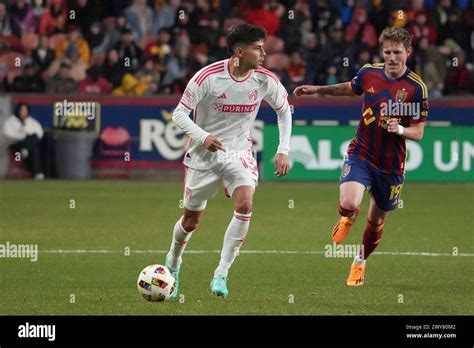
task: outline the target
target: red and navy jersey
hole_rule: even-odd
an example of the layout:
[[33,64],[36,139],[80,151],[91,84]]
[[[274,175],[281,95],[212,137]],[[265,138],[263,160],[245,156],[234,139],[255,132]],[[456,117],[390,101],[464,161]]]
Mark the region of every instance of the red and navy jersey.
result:
[[362,117],[359,123],[355,137],[349,145],[348,154],[361,160],[366,160],[374,167],[387,174],[396,175],[403,175],[405,170],[406,148],[406,139],[396,134],[387,132],[389,118],[396,118],[401,125],[405,127],[421,122],[425,122],[428,114],[428,90],[421,78],[409,69],[400,77],[396,79],[391,79],[384,74],[384,63],[378,64],[365,64],[351,81],[352,90],[358,95],[364,95],[364,102],[362,106]]

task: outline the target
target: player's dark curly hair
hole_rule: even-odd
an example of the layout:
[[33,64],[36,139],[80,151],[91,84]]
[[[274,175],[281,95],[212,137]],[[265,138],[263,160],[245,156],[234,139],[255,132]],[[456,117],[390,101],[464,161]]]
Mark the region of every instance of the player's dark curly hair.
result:
[[231,27],[227,36],[227,44],[228,54],[232,55],[237,45],[240,44],[248,45],[252,43],[266,38],[267,34],[266,29],[259,27],[244,23],[246,24],[238,24]]
[[379,37],[379,42],[382,47],[384,41],[391,41],[399,43],[402,43],[407,50],[411,47],[412,43],[412,39],[411,35],[407,30],[403,28],[393,27],[388,27],[383,30]]

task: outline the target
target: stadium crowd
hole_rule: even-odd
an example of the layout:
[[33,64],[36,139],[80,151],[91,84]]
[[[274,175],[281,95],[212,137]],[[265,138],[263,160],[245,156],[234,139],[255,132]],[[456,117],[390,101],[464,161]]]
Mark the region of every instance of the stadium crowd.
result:
[[22,93],[128,95],[180,94],[193,74],[206,65],[228,57],[225,32],[231,25],[242,22],[263,26],[267,31],[265,66],[276,73],[290,92],[299,84],[330,84],[346,81],[354,76],[359,68],[368,62],[381,62],[381,57],[378,48],[378,35],[387,25],[407,28],[413,36],[414,53],[408,63],[409,67],[422,77],[428,87],[431,96],[474,94],[474,1],[462,0],[397,0],[393,1],[371,0],[243,0],[239,1],[209,0],[4,0],[0,2],[0,92]]

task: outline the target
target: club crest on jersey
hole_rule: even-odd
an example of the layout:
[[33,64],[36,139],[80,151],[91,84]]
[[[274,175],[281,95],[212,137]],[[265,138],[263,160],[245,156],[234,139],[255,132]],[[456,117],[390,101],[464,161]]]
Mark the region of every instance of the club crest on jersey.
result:
[[344,178],[350,173],[351,167],[350,165],[344,165],[342,171],[342,177]]
[[400,103],[404,102],[406,98],[408,93],[404,90],[398,90],[396,94],[396,100],[399,104]]
[[258,91],[259,90],[255,89],[251,91],[250,90],[249,96],[249,100],[252,101],[256,101],[258,96]]

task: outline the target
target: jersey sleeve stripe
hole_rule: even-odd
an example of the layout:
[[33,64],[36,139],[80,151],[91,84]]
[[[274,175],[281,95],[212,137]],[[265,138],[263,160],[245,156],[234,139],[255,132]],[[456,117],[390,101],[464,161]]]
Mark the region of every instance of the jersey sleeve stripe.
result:
[[274,73],[267,69],[260,67],[262,68],[258,68],[257,71],[263,72],[268,74],[273,77],[276,81],[279,81],[279,79]]
[[221,62],[220,62],[213,64],[205,68],[197,75],[195,79],[196,83],[208,72],[217,68],[223,68],[224,66],[225,65]]
[[422,95],[423,99],[427,98],[427,88],[425,84],[424,84],[420,78],[415,75],[411,73],[409,73],[408,76],[410,79],[420,85],[422,90]]
[[190,110],[192,111],[193,109],[186,104],[182,101],[180,99],[180,103]]
[[216,71],[224,68],[222,67],[218,66],[207,70],[202,74],[195,80],[197,84],[200,84],[205,77],[211,72]]
[[428,96],[428,90],[426,85],[421,79],[419,76],[412,72],[410,72],[409,75],[413,77],[416,81],[418,81],[420,85],[421,85],[424,90],[423,98],[427,98]]
[[267,76],[271,77],[277,84],[279,83],[278,79],[274,76],[270,75],[270,74],[260,70],[254,70],[258,73],[260,73]]
[[274,78],[278,80],[278,78],[274,73],[267,69],[262,67],[258,68],[257,69],[257,70],[265,72],[269,74],[274,77]]
[[412,72],[410,72],[409,75],[410,76],[420,84],[424,89],[426,93],[427,96],[428,89],[427,91],[427,87],[426,85],[419,76]]
[[198,86],[202,86],[201,85],[205,80],[208,76],[221,72],[225,71],[224,70],[222,67],[221,69],[215,70],[210,71],[205,74],[207,75],[205,75],[201,78],[199,82],[197,82]]

